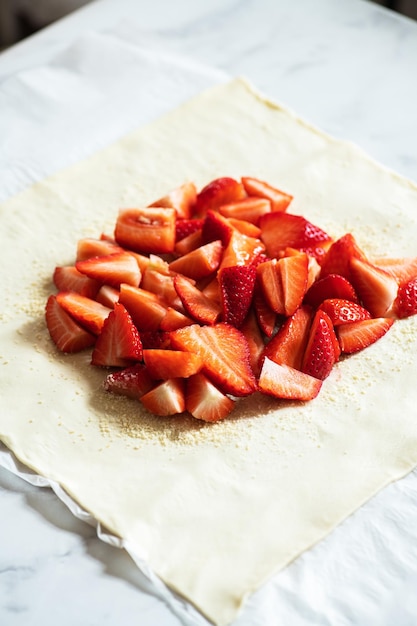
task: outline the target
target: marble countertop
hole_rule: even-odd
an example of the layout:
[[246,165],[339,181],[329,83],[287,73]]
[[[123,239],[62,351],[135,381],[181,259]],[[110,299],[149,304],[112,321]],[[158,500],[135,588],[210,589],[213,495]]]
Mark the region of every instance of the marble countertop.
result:
[[[383,164],[417,181],[417,115],[417,23],[364,0],[217,0],[178,0],[171,4],[161,0],[96,0],[83,9],[0,54],[0,118],[2,113],[1,91],[16,74],[46,63],[84,33],[106,31],[116,24],[126,40],[157,51],[179,54],[234,75],[245,75],[260,89],[333,135],[354,141]],[[177,626],[182,623],[156,594],[126,554],[100,541],[94,528],[76,519],[49,489],[33,487],[0,467],[0,625],[5,626],[87,626],[104,625]],[[363,623],[353,609],[343,624],[358,626]]]

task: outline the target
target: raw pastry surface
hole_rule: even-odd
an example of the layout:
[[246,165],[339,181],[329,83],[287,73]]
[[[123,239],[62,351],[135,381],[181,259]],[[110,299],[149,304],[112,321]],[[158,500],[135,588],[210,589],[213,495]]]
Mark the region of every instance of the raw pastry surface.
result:
[[415,256],[417,236],[417,186],[374,163],[355,146],[330,138],[283,108],[264,99],[240,79],[205,92],[169,114],[80,163],[26,190],[0,206],[3,286],[0,362],[3,366],[0,387],[3,408],[0,417],[0,439],[30,468],[60,484],[77,502],[114,533],[125,539],[138,557],[143,558],[160,577],[216,623],[224,625],[235,617],[244,599],[274,573],[318,541],[383,486],[407,474],[417,463],[417,423],[415,419],[417,348],[417,321],[413,318],[396,323],[388,335],[362,353],[338,364],[315,401],[305,405],[289,405],[255,395],[242,401],[230,420],[209,426],[188,418],[155,418],[145,413],[139,403],[106,394],[101,386],[105,373],[89,366],[89,353],[67,357],[56,353],[45,328],[43,312],[55,265],[71,264],[79,237],[111,233],[119,207],[148,204],[187,179],[201,187],[216,176],[257,176],[295,195],[290,212],[301,213],[336,237],[350,230],[370,255]]

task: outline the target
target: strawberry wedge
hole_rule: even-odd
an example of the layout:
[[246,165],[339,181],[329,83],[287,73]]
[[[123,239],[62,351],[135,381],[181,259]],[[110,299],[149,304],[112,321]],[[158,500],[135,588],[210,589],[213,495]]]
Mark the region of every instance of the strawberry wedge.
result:
[[224,393],[228,393],[238,397],[250,395],[257,389],[257,383],[250,365],[250,355],[248,345],[244,336],[239,330],[228,324],[220,323],[212,326],[200,326],[196,324],[180,329],[171,333],[171,343],[175,349],[194,352],[200,356],[203,362],[202,372],[206,374],[220,389]]

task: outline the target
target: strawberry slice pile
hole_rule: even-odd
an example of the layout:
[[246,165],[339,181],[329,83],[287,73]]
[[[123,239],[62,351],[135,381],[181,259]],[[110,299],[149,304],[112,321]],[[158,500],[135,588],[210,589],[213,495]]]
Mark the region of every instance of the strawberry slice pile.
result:
[[53,279],[56,289],[46,303],[46,323],[52,340],[60,351],[71,354],[89,348],[93,367],[109,368],[103,385],[106,391],[134,398],[155,415],[167,416],[185,412],[210,423],[228,417],[239,399],[259,391],[282,400],[308,402],[316,397],[335,364],[342,358],[365,349],[385,335],[395,321],[417,314],[417,258],[369,259],[350,232],[336,240],[306,218],[289,212],[292,195],[256,178],[244,177],[239,180],[222,176],[200,190],[188,182],[147,206],[119,210],[113,235],[79,240],[73,265],[54,268]]

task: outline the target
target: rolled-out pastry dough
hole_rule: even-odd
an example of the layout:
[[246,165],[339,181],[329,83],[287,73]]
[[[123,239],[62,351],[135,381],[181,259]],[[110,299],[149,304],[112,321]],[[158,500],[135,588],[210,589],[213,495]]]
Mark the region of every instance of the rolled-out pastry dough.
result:
[[322,538],[381,488],[409,472],[417,463],[416,374],[417,368],[417,319],[399,321],[385,337],[364,352],[338,363],[316,400],[304,405],[283,403],[255,395],[240,402],[231,419],[210,426],[186,417],[164,419],[149,416],[137,402],[106,394],[101,387],[105,372],[89,365],[89,352],[69,357],[56,353],[44,325],[44,304],[52,289],[51,276],[55,265],[72,264],[78,238],[98,235],[103,231],[111,234],[119,207],[148,204],[188,179],[200,187],[216,176],[257,176],[295,195],[290,211],[303,214],[336,237],[350,230],[370,255],[417,255],[417,186],[373,162],[355,146],[327,136],[285,109],[260,96],[246,81],[237,79],[199,95],[176,110],[82,162],[35,185],[1,205],[2,306],[1,317],[0,439],[31,469],[59,483],[92,516],[125,541],[169,585],[218,625],[233,620],[246,597],[276,572]]

